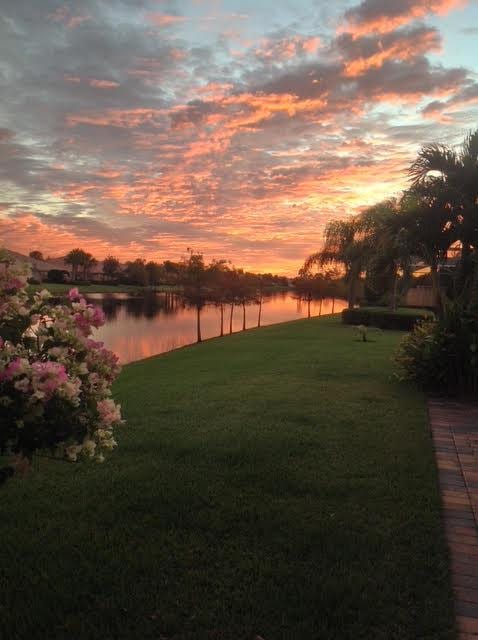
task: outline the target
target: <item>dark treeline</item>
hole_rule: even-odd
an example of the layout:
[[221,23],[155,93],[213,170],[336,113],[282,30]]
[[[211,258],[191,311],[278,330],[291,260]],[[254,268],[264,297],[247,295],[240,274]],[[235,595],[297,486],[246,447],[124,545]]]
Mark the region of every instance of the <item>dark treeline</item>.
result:
[[433,296],[433,306],[439,314],[450,301],[458,302],[465,308],[475,308],[478,303],[478,131],[468,135],[459,150],[435,143],[424,146],[409,169],[410,187],[398,198],[392,198],[368,208],[359,214],[331,221],[326,225],[323,248],[307,258],[300,273],[303,278],[312,278],[315,270],[322,271],[333,266],[340,269],[347,287],[347,297],[350,309],[356,304],[360,288],[367,302],[377,304],[388,304],[394,311],[410,286],[416,283],[414,273],[419,267],[428,271],[419,281],[431,285]]

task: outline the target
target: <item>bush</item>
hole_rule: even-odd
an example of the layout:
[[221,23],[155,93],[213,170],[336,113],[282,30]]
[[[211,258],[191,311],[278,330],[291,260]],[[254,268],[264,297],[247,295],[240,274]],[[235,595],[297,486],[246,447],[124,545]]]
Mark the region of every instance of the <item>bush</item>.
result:
[[424,321],[416,325],[413,331],[403,339],[395,358],[400,370],[400,377],[414,382],[422,389],[449,395],[465,395],[476,394],[478,390],[478,317],[466,311],[456,302],[446,308],[443,317],[436,321]]
[[[117,357],[91,338],[92,328],[101,326],[104,321],[102,310],[86,303],[75,288],[70,291],[68,301],[52,305],[50,292],[44,290],[29,298],[26,290],[27,274],[24,267],[4,261],[0,273],[0,454],[13,456],[9,472],[18,465],[25,466],[38,451],[48,449],[56,456],[73,461],[88,457],[102,463],[105,453],[116,446],[113,429],[122,422],[119,407],[111,398],[111,385],[119,372]],[[0,473],[0,481],[9,475]]]
[[342,322],[346,324],[360,325],[377,327],[382,329],[411,331],[417,322],[422,320],[427,317],[434,315],[430,312],[428,313],[421,311],[409,310],[405,313],[399,311],[393,312],[385,308],[381,309],[367,308],[357,308],[355,309],[344,309],[342,312]]
[[69,275],[68,271],[64,270],[56,269],[52,269],[47,272],[47,279],[49,283],[64,283]]

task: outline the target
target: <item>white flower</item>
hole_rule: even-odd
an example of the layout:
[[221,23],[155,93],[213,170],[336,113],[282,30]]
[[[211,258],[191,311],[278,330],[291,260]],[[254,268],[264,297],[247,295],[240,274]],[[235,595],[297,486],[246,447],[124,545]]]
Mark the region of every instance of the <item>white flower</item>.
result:
[[83,450],[89,457],[93,457],[95,453],[96,446],[97,446],[95,442],[90,439],[88,439],[83,442]]
[[68,460],[75,462],[77,459],[78,454],[80,453],[82,449],[82,445],[71,445],[65,448],[65,454]]

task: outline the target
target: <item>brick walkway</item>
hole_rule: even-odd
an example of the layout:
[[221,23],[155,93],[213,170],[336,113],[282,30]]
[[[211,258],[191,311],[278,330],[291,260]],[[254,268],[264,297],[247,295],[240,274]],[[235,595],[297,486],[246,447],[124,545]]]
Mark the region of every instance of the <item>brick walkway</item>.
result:
[[468,405],[434,400],[429,402],[429,416],[439,474],[439,481],[442,500],[445,530],[450,552],[453,591],[455,595],[455,608],[459,640],[478,640],[478,405]]

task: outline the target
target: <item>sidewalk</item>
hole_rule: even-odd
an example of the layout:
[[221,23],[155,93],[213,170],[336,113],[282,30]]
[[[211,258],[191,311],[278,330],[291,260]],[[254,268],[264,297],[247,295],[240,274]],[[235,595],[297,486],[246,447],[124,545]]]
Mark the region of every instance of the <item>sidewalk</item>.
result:
[[455,596],[455,608],[459,640],[478,639],[478,405],[468,405],[432,399],[429,403],[429,417],[439,474],[439,481],[442,500],[445,530],[450,552],[452,585]]

